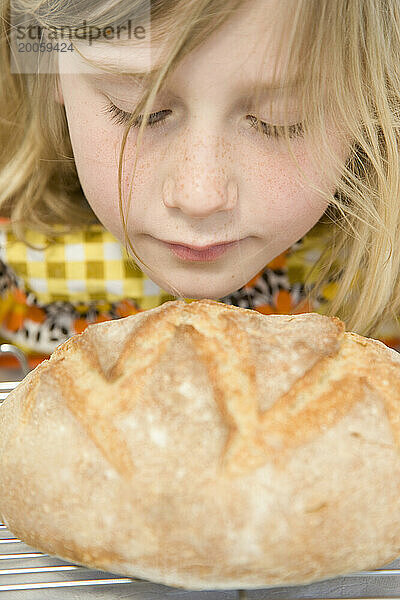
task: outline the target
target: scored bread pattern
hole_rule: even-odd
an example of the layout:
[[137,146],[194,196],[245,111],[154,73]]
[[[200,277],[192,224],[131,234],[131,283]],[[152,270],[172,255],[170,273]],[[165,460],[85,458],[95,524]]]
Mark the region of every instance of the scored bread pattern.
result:
[[[107,460],[126,481],[131,481],[136,468],[128,446],[114,425],[115,416],[128,415],[139,393],[143,393],[150,375],[155,369],[171,343],[185,341],[193,347],[197,359],[206,369],[217,407],[228,432],[219,467],[221,476],[232,477],[247,473],[271,460],[278,468],[284,466],[289,454],[308,442],[343,418],[357,403],[371,398],[384,403],[395,441],[400,448],[400,425],[393,393],[393,386],[400,396],[399,364],[391,363],[374,341],[344,331],[344,325],[337,317],[329,318],[335,325],[335,342],[327,355],[317,357],[315,364],[266,410],[260,410],[262,391],[257,384],[255,362],[250,343],[251,334],[240,326],[232,311],[249,311],[209,300],[202,300],[188,305],[175,301],[143,314],[138,326],[128,333],[117,360],[109,369],[101,365],[98,355],[107,349],[95,346],[91,337],[91,327],[60,346],[42,370],[42,378],[48,369],[63,396],[66,405]],[[369,347],[369,353],[361,352],[357,368],[347,366],[346,355],[356,352],[360,345]],[[375,372],[373,385],[368,376],[373,363]],[[40,386],[36,385],[31,392],[32,403]],[[220,310],[209,311],[209,305],[220,305]],[[285,322],[302,317],[298,315],[285,318]],[[389,379],[392,392],[387,388]]]

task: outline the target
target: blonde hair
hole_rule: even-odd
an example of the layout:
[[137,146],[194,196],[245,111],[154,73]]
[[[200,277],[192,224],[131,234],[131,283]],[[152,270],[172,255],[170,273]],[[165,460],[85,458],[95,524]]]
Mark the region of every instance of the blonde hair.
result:
[[[304,134],[313,143],[316,168],[323,170],[328,158],[338,174],[336,192],[331,194],[308,183],[329,206],[319,222],[326,224],[325,250],[317,260],[305,283],[309,302],[320,296],[322,287],[333,278],[338,282],[337,293],[324,311],[329,316],[337,315],[346,322],[346,328],[371,337],[385,319],[398,316],[400,307],[400,178],[398,145],[400,82],[400,4],[395,0],[295,0],[291,19],[287,19],[280,35],[280,45],[274,73],[285,107],[291,103],[286,89],[294,76],[302,109]],[[15,235],[29,246],[24,230],[34,228],[52,238],[55,234],[54,224],[63,225],[68,232],[99,221],[85,199],[75,167],[64,107],[55,101],[56,73],[11,73],[9,37],[10,30],[9,1],[3,0],[0,39],[1,64],[0,107],[0,213],[11,218]],[[152,0],[151,5],[152,40],[166,44],[168,51],[161,67],[149,72],[144,92],[123,134],[119,167],[119,205],[126,245],[136,257],[127,232],[121,194],[122,159],[130,127],[142,116],[138,137],[138,150],[154,98],[183,57],[199,45],[237,10],[247,10],[245,0]],[[49,0],[15,0],[21,11],[32,15],[43,28],[61,28],[66,24],[79,28],[84,19],[88,26],[103,28],[120,23],[139,12],[149,0],[122,0],[102,5],[96,0],[73,4]],[[344,164],[330,146],[327,134],[327,119],[348,144],[349,157]],[[282,137],[302,176],[307,179],[294,156],[287,127],[281,126]],[[258,98],[249,90],[251,105],[258,105]],[[278,64],[284,65],[279,80],[276,76]],[[314,283],[310,290],[308,284],[313,277]]]

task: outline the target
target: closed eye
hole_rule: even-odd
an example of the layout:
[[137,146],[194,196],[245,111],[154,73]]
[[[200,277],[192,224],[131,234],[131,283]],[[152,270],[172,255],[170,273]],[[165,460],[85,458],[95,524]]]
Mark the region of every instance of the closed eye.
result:
[[[279,138],[284,135],[284,127],[280,125],[275,125],[269,124],[251,115],[247,115],[247,118],[255,129],[261,128],[261,132],[269,137]],[[124,111],[116,106],[110,101],[101,111],[111,115],[111,120],[120,125],[124,125],[128,124],[132,117],[132,113]],[[147,126],[151,128],[164,125],[165,118],[173,111],[169,110],[162,110],[149,114]],[[300,137],[305,135],[302,122],[287,126],[288,132],[290,138]],[[133,127],[139,127],[143,119],[143,115],[139,115],[132,124]]]
[[[114,103],[109,102],[101,111],[106,113],[111,114],[111,120],[121,125],[128,124],[132,117],[132,113],[124,111],[113,104]],[[172,112],[169,110],[162,110],[151,114],[150,113],[147,126],[150,127],[154,127],[161,124],[164,116]],[[140,127],[143,117],[142,115],[139,115],[132,125],[134,127]]]
[[[269,137],[279,138],[284,136],[284,126],[280,125],[274,125],[266,123],[262,121],[251,115],[246,116],[250,121],[252,127],[258,129],[258,124],[261,128],[262,132]],[[290,138],[300,137],[304,135],[303,123],[302,122],[287,126],[288,132]]]

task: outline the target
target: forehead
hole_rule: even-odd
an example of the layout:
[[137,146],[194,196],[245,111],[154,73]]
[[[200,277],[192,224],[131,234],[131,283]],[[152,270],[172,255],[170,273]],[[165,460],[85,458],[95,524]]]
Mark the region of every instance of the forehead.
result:
[[[217,29],[179,63],[178,68],[190,67],[191,72],[195,68],[197,72],[210,73],[217,71],[219,80],[223,77],[236,79],[244,74],[256,84],[260,80],[260,87],[273,87],[272,74],[277,56],[276,53],[280,27],[287,19],[289,3],[273,0],[247,0]],[[76,50],[71,57],[61,56],[60,70],[64,72],[78,72],[99,77],[103,75],[110,81],[122,80],[134,83],[143,83],[150,74],[162,65],[168,46],[168,35],[164,46],[151,44],[151,32],[147,31],[139,38],[120,34],[119,39],[103,40],[99,42],[74,41]]]

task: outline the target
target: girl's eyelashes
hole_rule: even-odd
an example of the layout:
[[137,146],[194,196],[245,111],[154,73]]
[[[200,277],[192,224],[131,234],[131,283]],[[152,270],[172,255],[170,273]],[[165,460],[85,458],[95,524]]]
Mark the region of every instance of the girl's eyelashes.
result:
[[[258,129],[258,124],[260,125],[263,133],[269,137],[280,138],[284,136],[284,126],[280,125],[274,125],[266,123],[262,121],[251,115],[246,116],[250,121],[252,127]],[[304,136],[304,131],[303,124],[301,122],[291,125],[287,126],[289,138],[293,138],[300,137]]]
[[[284,127],[280,125],[273,125],[264,122],[252,115],[246,117],[250,122],[252,126],[258,130],[258,123],[263,133],[269,137],[280,138],[284,135]],[[125,125],[130,121],[132,114],[117,107],[112,102],[108,102],[106,106],[101,111],[111,115],[111,120],[119,125]],[[165,117],[172,112],[169,110],[163,110],[149,114],[149,117],[147,126],[152,128],[165,126]],[[302,122],[287,126],[288,132],[290,138],[302,137],[304,133]],[[144,116],[139,115],[132,125],[134,127],[139,127]]]
[[[124,111],[116,106],[112,102],[108,102],[102,111],[106,113],[111,114],[111,120],[119,125],[123,125],[128,124],[131,118],[132,114],[128,112]],[[162,126],[163,124],[161,117],[162,117],[171,112],[170,110],[163,110],[156,112],[149,115],[147,126],[150,127]],[[142,115],[139,115],[132,125],[134,127],[139,127],[143,119]]]

